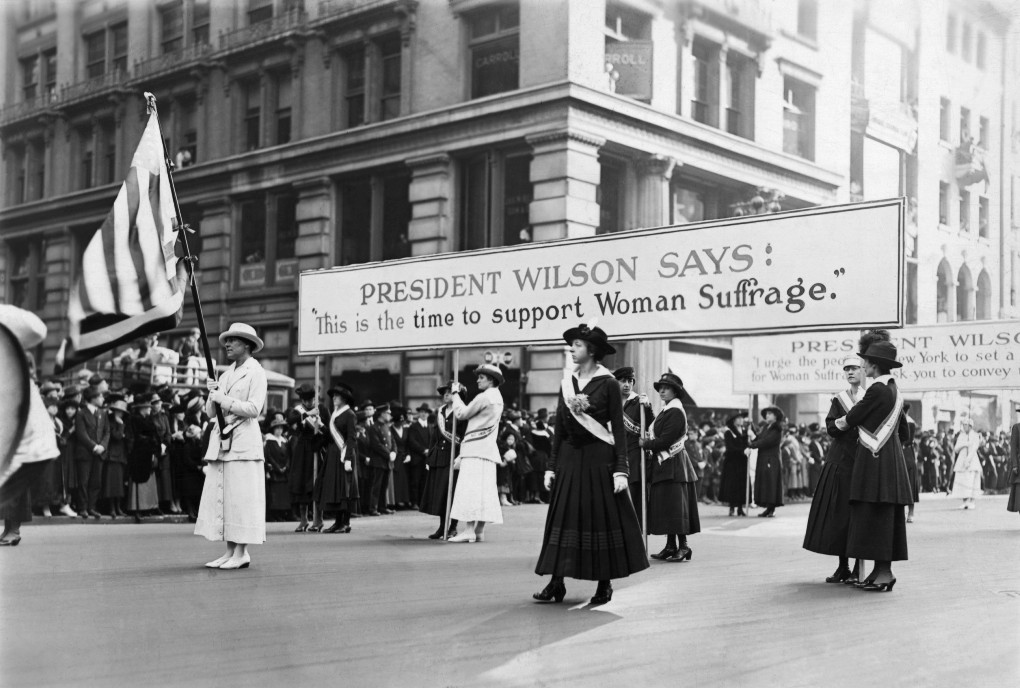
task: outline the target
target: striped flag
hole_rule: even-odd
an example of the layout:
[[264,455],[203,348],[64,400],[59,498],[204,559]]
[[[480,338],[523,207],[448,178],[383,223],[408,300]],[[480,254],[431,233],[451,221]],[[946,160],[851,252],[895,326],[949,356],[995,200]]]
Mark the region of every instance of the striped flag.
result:
[[174,225],[175,213],[157,114],[154,108],[131,162],[130,169],[111,210],[100,227],[89,240],[82,256],[68,306],[69,332],[55,359],[58,373],[137,338],[176,327],[180,322],[187,275],[183,261],[178,261],[175,251],[178,233]]

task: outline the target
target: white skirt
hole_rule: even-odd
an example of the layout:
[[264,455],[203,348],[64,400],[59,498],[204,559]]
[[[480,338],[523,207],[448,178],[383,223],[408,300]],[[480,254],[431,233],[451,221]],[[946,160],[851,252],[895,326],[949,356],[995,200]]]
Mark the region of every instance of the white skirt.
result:
[[978,498],[981,494],[981,473],[978,471],[962,471],[955,474],[951,496],[954,498]]
[[462,457],[451,510],[451,517],[461,522],[468,521],[481,521],[489,523],[503,523],[496,478],[496,463],[483,459]]
[[242,460],[238,461],[211,461],[208,465],[194,532],[212,541],[226,541],[245,544],[258,544],[266,541],[265,516],[266,503],[265,492],[265,470],[263,461]]

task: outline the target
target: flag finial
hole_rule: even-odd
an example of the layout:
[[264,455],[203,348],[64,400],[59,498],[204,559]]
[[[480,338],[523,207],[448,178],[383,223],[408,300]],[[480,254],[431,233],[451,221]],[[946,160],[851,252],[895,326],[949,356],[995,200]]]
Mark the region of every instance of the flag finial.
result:
[[144,97],[146,101],[147,114],[151,114],[156,112],[156,97],[150,92],[144,92]]

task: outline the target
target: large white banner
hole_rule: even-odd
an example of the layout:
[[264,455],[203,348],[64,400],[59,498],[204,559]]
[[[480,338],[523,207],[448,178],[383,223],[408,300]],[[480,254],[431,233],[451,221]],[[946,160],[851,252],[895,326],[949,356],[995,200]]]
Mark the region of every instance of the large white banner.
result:
[[[897,358],[904,366],[892,372],[904,391],[1020,389],[1020,321],[981,321],[929,326],[911,326],[889,332],[898,351]],[[733,387],[735,393],[834,393],[845,386],[841,362],[845,357],[858,351],[859,330],[837,332],[817,332],[738,338],[733,340]]]
[[903,200],[889,200],[618,233],[582,239],[527,244],[504,248],[434,255],[301,273],[299,284],[299,354],[314,354],[560,342],[565,329],[595,317],[611,339],[643,339],[902,325]]

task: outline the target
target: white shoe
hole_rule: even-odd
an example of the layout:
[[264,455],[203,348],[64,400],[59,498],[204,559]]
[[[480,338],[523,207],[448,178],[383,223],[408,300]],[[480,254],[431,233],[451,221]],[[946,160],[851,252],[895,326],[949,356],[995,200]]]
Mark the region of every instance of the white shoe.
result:
[[218,568],[232,557],[230,554],[224,554],[219,558],[213,561],[206,563],[204,567],[213,568]]
[[248,568],[251,561],[250,555],[246,552],[243,558],[231,558],[218,567],[222,570],[230,570]]
[[448,542],[467,543],[471,543],[476,542],[476,537],[474,533],[470,531],[461,533],[449,539]]
[[60,512],[62,515],[70,517],[77,517],[77,513],[68,505],[65,504],[61,507]]

